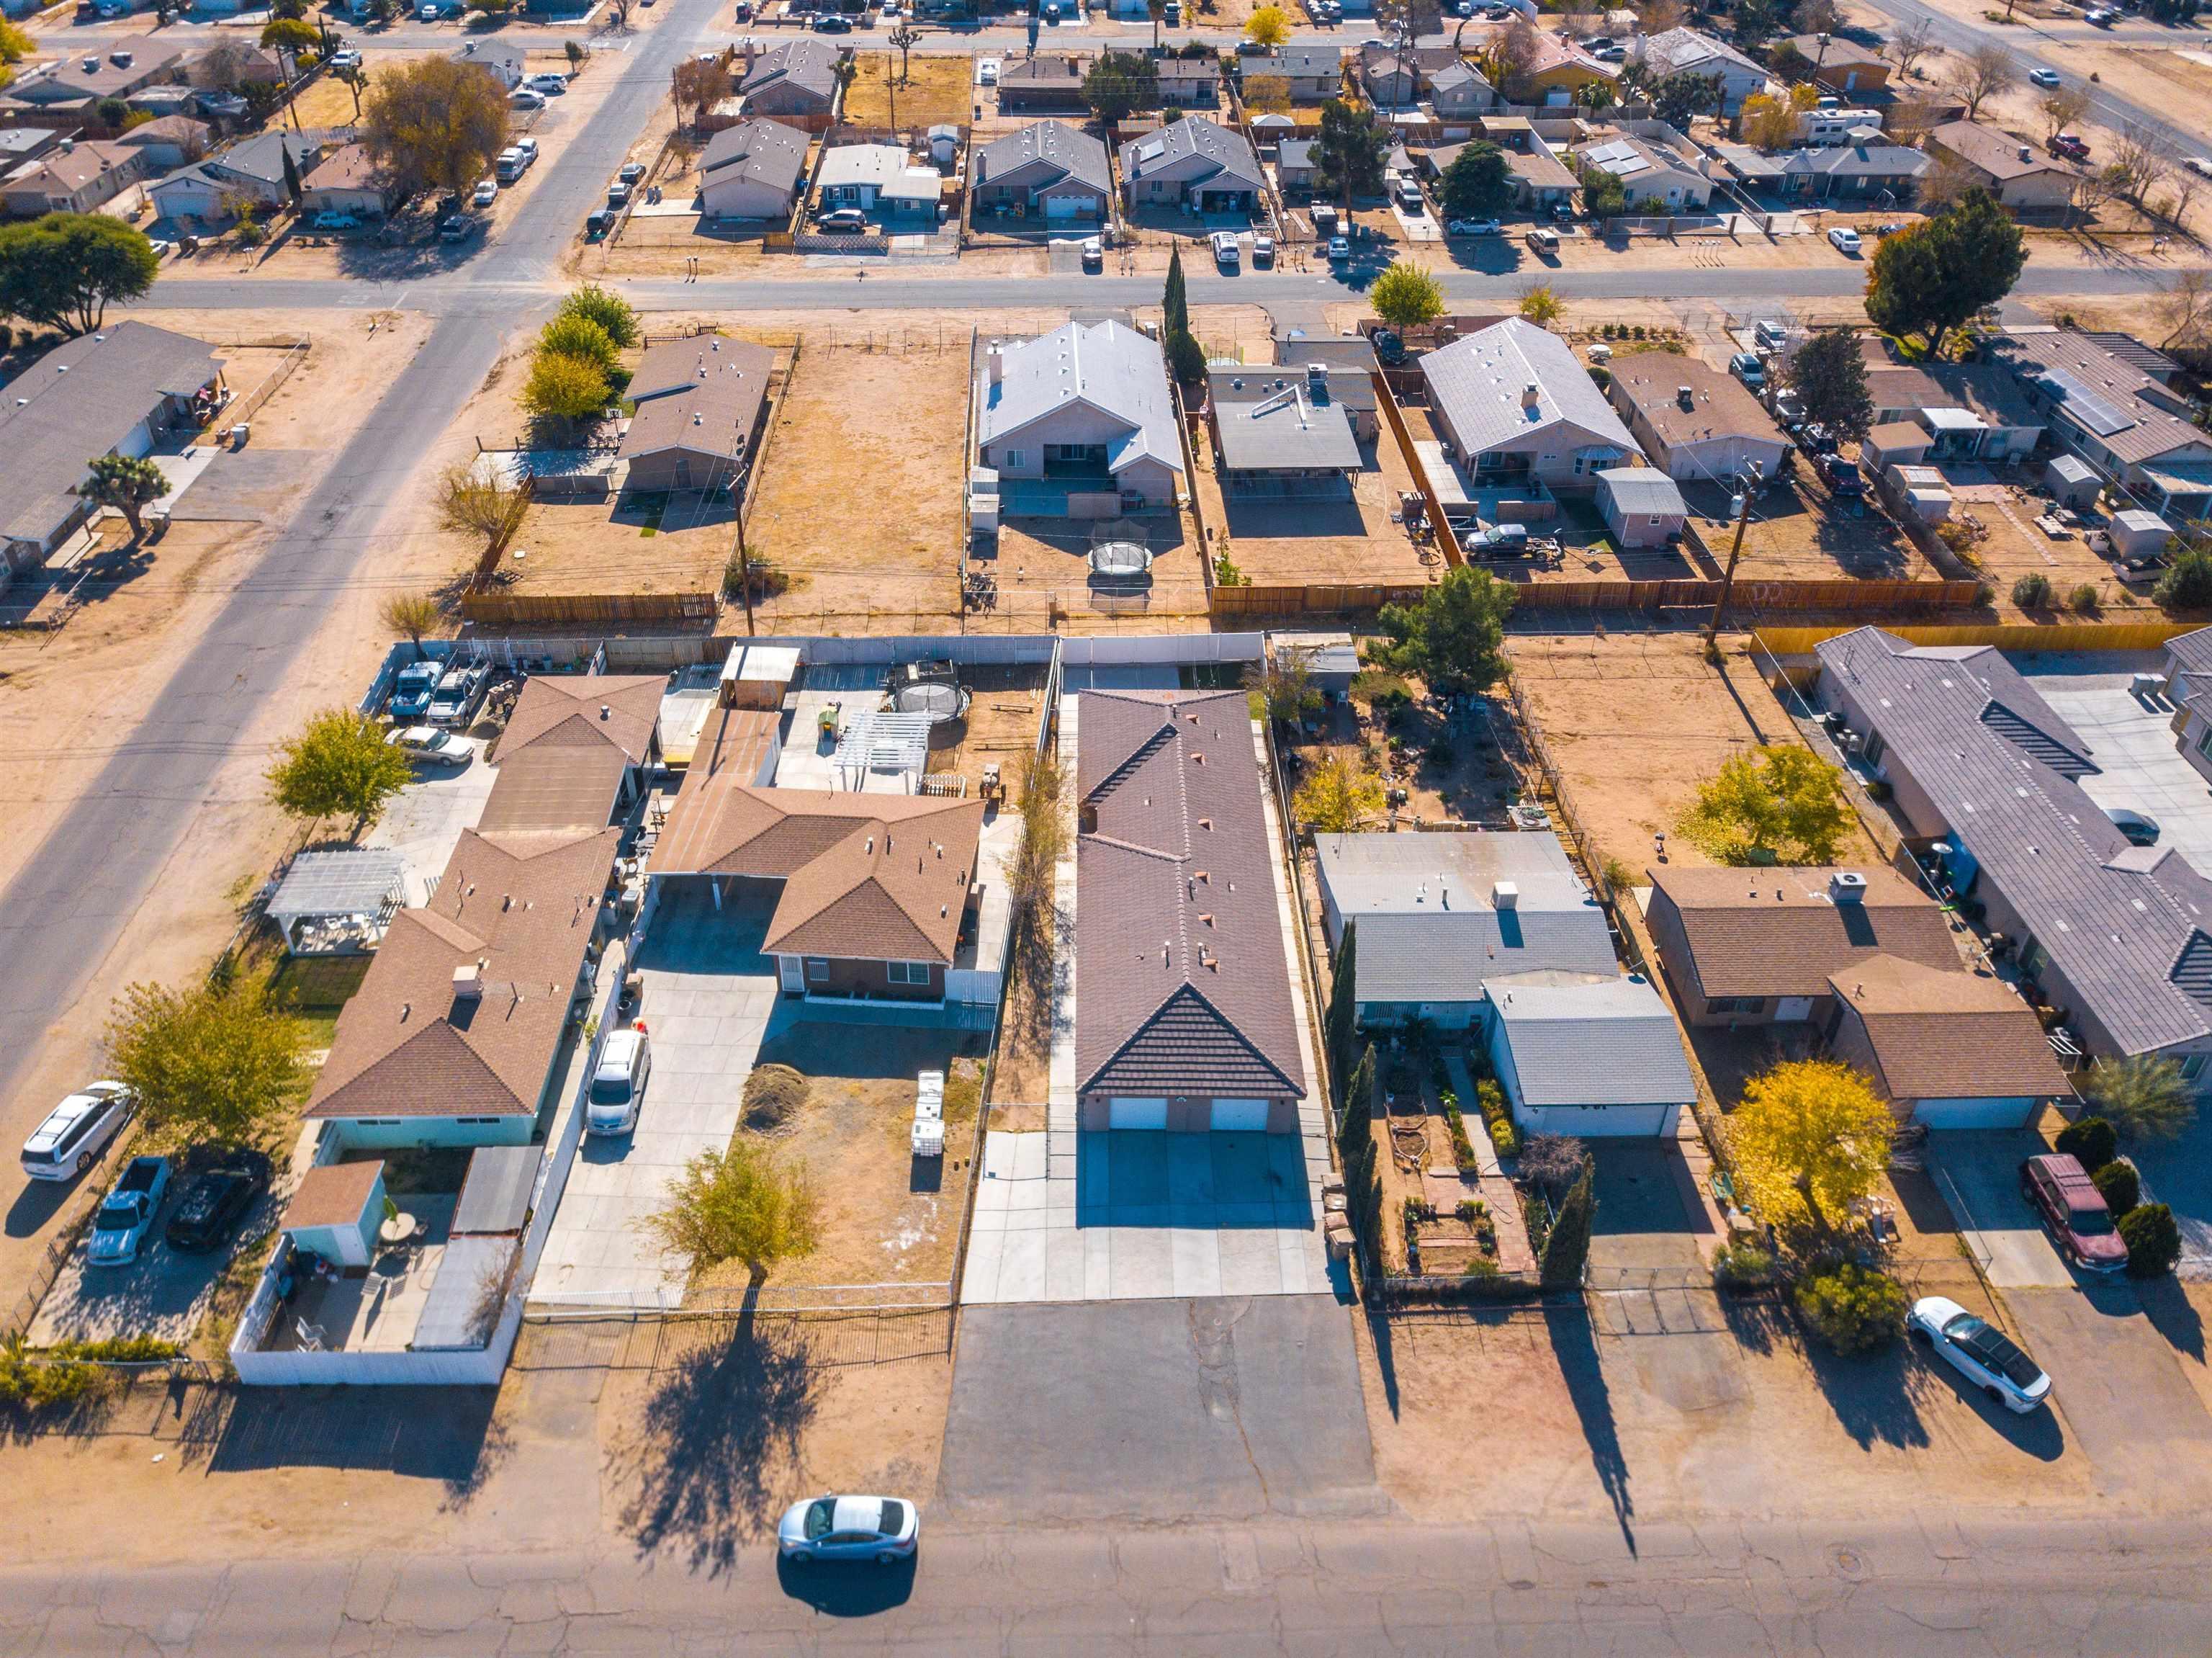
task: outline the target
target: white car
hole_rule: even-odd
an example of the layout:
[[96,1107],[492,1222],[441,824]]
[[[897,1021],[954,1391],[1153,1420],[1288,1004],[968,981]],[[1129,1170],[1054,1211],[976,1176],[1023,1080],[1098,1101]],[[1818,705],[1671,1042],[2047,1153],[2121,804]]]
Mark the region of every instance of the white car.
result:
[[1502,224],[1495,219],[1454,219],[1448,222],[1447,233],[1452,235],[1480,236],[1502,235]]
[[2190,170],[2207,178],[2212,178],[2212,156],[2194,156],[2185,158],[2185,164]]
[[826,1496],[795,1503],[783,1515],[777,1527],[780,1557],[798,1564],[819,1560],[871,1560],[884,1565],[913,1559],[918,1548],[919,1509],[912,1501],[870,1496]]
[[597,1137],[627,1133],[636,1126],[651,1067],[650,1041],[644,1028],[635,1027],[610,1033],[589,1085],[586,1131]]
[[1847,227],[1833,227],[1827,231],[1827,240],[1840,252],[1849,256],[1858,256],[1861,251],[1861,240],[1856,229]]
[[1240,263],[1240,247],[1237,236],[1234,233],[1223,231],[1212,234],[1210,240],[1212,251],[1218,265],[1233,268]]
[[418,20],[423,21],[436,21],[441,15],[441,8],[433,0],[425,0],[418,8],[416,14]]
[[534,164],[539,155],[539,143],[535,138],[527,137],[516,139],[512,148],[522,156],[526,166]]
[[531,76],[524,83],[528,88],[547,95],[562,95],[568,88],[568,77],[558,73],[548,72]]
[[1254,266],[1273,265],[1275,257],[1275,245],[1272,236],[1265,234],[1255,234],[1253,238],[1251,252]]
[[128,1088],[120,1082],[103,1079],[65,1098],[28,1137],[21,1156],[26,1175],[33,1179],[67,1181],[88,1168],[133,1113],[137,1100]]
[[498,185],[495,178],[486,178],[479,182],[471,195],[470,202],[472,206],[481,208],[492,206],[496,201],[498,194]]
[[362,66],[363,60],[362,53],[357,50],[349,47],[341,49],[332,54],[329,61],[329,68],[337,70],[356,69]]
[[1081,244],[1081,262],[1085,270],[1103,269],[1103,242],[1100,237],[1094,236],[1085,239]]
[[1946,1297],[1925,1297],[1916,1302],[1907,1318],[1908,1331],[1916,1344],[1935,1350],[1989,1397],[2016,1413],[2027,1414],[2045,1405],[2052,1387],[2048,1375],[2013,1342],[1985,1321]]
[[359,223],[358,218],[351,213],[340,210],[325,210],[316,214],[312,222],[313,228],[319,230],[339,230],[356,229]]
[[2039,67],[2030,70],[2027,77],[2033,85],[2047,88],[2058,88],[2062,83],[2062,78],[2057,70],[2045,67]]
[[509,101],[512,107],[522,110],[535,110],[543,108],[546,101],[543,94],[526,88],[520,88],[510,94]]
[[1001,66],[1000,60],[994,58],[978,59],[976,69],[976,82],[979,86],[988,87],[995,86],[998,82]]
[[137,1260],[147,1234],[160,1210],[170,1180],[170,1163],[165,1156],[143,1155],[134,1157],[95,1214],[87,1247],[87,1264],[97,1266],[124,1266]]
[[401,751],[412,761],[426,765],[465,767],[472,762],[476,751],[467,738],[428,725],[395,728],[386,738],[387,745]]

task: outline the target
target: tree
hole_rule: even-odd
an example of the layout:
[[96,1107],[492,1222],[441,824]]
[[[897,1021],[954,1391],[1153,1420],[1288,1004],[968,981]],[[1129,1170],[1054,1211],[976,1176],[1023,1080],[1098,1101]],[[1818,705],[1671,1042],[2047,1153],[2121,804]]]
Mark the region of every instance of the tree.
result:
[[769,1150],[740,1137],[719,1152],[709,1149],[693,1158],[668,1186],[665,1203],[638,1224],[667,1252],[685,1260],[694,1280],[726,1261],[740,1260],[749,1271],[749,1295],[757,1290],[777,1264],[811,1254],[817,1246],[819,1200],[804,1165],[787,1167]]
[[1562,314],[1564,307],[1553,287],[1549,283],[1536,283],[1524,290],[1518,302],[1518,314],[1524,320],[1547,328]]
[[236,88],[237,94],[246,104],[246,118],[249,124],[258,125],[269,121],[283,101],[284,88],[281,82],[258,77],[242,81]]
[[1760,93],[1747,100],[1741,110],[1741,125],[1745,141],[1761,149],[1784,149],[1796,143],[1799,117],[1817,107],[1820,94],[1818,87],[1808,83],[1792,87],[1785,96],[1777,97]]
[[2182,1240],[2179,1228],[2168,1205],[2160,1202],[2140,1205],[2123,1216],[2118,1223],[2119,1234],[2129,1250],[2127,1275],[2139,1278],[2159,1277],[2172,1271],[2180,1258]]
[[1248,674],[1248,682],[1258,696],[1260,709],[1269,720],[1291,723],[1319,711],[1323,703],[1323,693],[1315,683],[1305,653],[1280,649],[1262,664],[1255,664]]
[[140,982],[129,986],[115,1005],[106,1034],[109,1073],[134,1090],[143,1125],[167,1140],[213,1140],[230,1145],[251,1140],[298,1097],[310,1079],[304,1058],[307,1033],[304,1022],[271,1009],[259,980],[235,975],[181,991]]
[[522,405],[535,420],[574,423],[592,418],[606,406],[612,392],[605,372],[592,361],[541,350],[535,357],[522,394]]
[[1147,11],[1153,30],[1152,48],[1155,57],[1159,53],[1161,46],[1160,31],[1166,19],[1166,0],[1146,0]]
[[1527,102],[1531,90],[1527,81],[1537,61],[1547,51],[1544,42],[1525,16],[1516,12],[1503,30],[1493,36],[1489,49],[1480,59],[1483,75],[1498,88],[1514,102]]
[[1846,1220],[1851,1204],[1873,1192],[1887,1165],[1895,1120],[1888,1105],[1862,1075],[1836,1060],[1810,1059],[1782,1063],[1745,1082],[1742,1101],[1728,1120],[1729,1139],[1749,1192],[1762,1218],[1777,1226],[1803,1222],[1830,1228]]
[[689,109],[695,126],[702,125],[711,109],[731,94],[733,87],[730,71],[723,58],[717,55],[702,58],[688,58],[678,64],[672,74],[672,99],[679,114]]
[[1730,758],[1702,785],[1678,822],[1680,833],[1722,864],[1770,863],[1780,860],[1823,865],[1832,861],[1848,833],[1852,817],[1843,798],[1841,770],[1804,747],[1790,745],[1763,747]]
[[540,353],[571,357],[592,364],[605,375],[617,367],[618,351],[615,343],[601,325],[586,316],[563,311],[545,325],[539,336],[538,349]]
[[1618,91],[1613,82],[1601,80],[1589,82],[1573,89],[1572,99],[1575,105],[1595,113],[1611,108],[1619,101]]
[[190,73],[193,84],[234,92],[250,75],[262,75],[261,53],[244,40],[234,37],[218,41],[191,64]]
[[2068,86],[2048,89],[2038,99],[2038,107],[2044,121],[2045,142],[2081,122],[2089,110],[2089,99],[2086,88],[2079,86]]
[[2159,294],[2152,311],[2163,332],[2160,349],[2179,357],[2194,367],[2212,357],[2212,273],[2198,266],[2177,271]]
[[303,191],[302,180],[290,144],[287,143],[281,146],[283,179],[288,199],[296,210]]
[[1383,812],[1386,802],[1382,782],[1361,766],[1355,756],[1344,751],[1334,751],[1310,767],[1294,796],[1293,809],[1298,821],[1317,833],[1339,834],[1354,832]]
[[1291,27],[1289,18],[1279,5],[1267,4],[1255,9],[1245,24],[1244,34],[1248,40],[1272,52],[1279,49],[1291,39]]
[[362,113],[361,96],[368,83],[367,70],[362,64],[332,69],[330,76],[346,88],[350,94],[356,125],[360,121]]
[[2118,1133],[2108,1120],[2093,1114],[2078,1119],[2060,1131],[2054,1139],[2053,1149],[2060,1154],[2074,1156],[2092,1173],[2114,1161],[2118,1147]]
[[596,285],[586,283],[572,291],[562,302],[557,315],[582,318],[597,324],[618,347],[626,349],[637,345],[640,337],[636,314],[629,304],[622,297]]
[[1784,370],[1787,385],[1797,397],[1808,419],[1820,424],[1838,438],[1854,441],[1864,438],[1870,428],[1875,407],[1857,337],[1846,327],[1821,330],[1800,346]]
[[1021,834],[1006,875],[1008,895],[1015,909],[1016,921],[1027,939],[1041,942],[1043,936],[1042,921],[1053,905],[1059,864],[1066,848],[1066,820],[1059,803],[1064,781],[1057,759],[1048,752],[1041,761],[1032,757],[1026,763],[1020,791]]
[[1512,206],[1516,194],[1509,158],[1499,146],[1481,139],[1464,143],[1440,176],[1437,192],[1447,214],[1452,217],[1501,218]]
[[483,66],[433,54],[381,72],[365,96],[358,136],[368,152],[406,190],[435,187],[457,194],[470,189],[488,171],[508,140],[509,107],[500,81]]
[[1570,1289],[1581,1283],[1593,1228],[1595,1203],[1592,1188],[1594,1167],[1586,1158],[1581,1173],[1568,1191],[1547,1232],[1539,1265],[1540,1282],[1545,1289]]
[[2130,123],[2124,128],[2110,152],[2112,167],[2121,183],[2122,193],[2132,203],[2148,210],[2148,196],[2159,182],[2170,175],[2179,158],[2173,147],[2161,136],[2138,124]]
[[2082,1088],[2083,1095],[2118,1131],[2132,1138],[2169,1140],[2178,1137],[2195,1119],[2195,1100],[2177,1060],[2140,1053],[2117,1060],[2099,1059],[2091,1068]]
[[488,547],[498,544],[516,527],[528,503],[525,492],[494,471],[480,472],[464,462],[448,468],[437,485],[437,515],[440,527],[453,533],[482,538]]
[[2138,1205],[2141,1200],[2141,1183],[2139,1173],[2132,1163],[2116,1159],[2094,1170],[2091,1178],[2115,1219],[2123,1217]]
[[1943,86],[1966,102],[1965,119],[1975,120],[1983,104],[2010,91],[2019,85],[2019,70],[2008,49],[1993,43],[1980,46],[1970,54],[1954,62],[1945,73]]
[[149,290],[158,271],[158,259],[143,233],[106,214],[58,213],[0,229],[0,312],[73,335],[94,332],[103,326],[107,307],[138,300]]
[[373,720],[354,709],[333,708],[312,716],[300,735],[281,747],[278,759],[266,774],[275,803],[287,814],[312,822],[331,817],[350,817],[354,838],[377,820],[387,801],[411,781],[411,766],[406,755],[386,741],[385,731]]
[[1102,52],[1086,72],[1083,83],[1083,99],[1100,121],[1110,125],[1140,110],[1156,107],[1158,102],[1158,72],[1154,60],[1139,52],[1119,52],[1109,50]]
[[124,130],[131,113],[128,101],[116,95],[100,98],[93,107],[100,125],[112,133],[119,133]]
[[4,88],[13,81],[13,67],[28,55],[33,47],[32,37],[20,27],[3,16],[0,16],[0,88]]
[[1390,134],[1370,107],[1331,98],[1322,107],[1318,131],[1310,155],[1318,193],[1338,198],[1348,214],[1353,196],[1376,196],[1383,192]]
[[1701,76],[1685,72],[1667,76],[1651,89],[1651,100],[1656,118],[1680,130],[1686,130],[1695,114],[1709,112],[1717,114],[1723,107],[1725,95],[1724,80],[1720,75]]
[[1347,1167],[1363,1148],[1373,1151],[1372,1113],[1376,1067],[1373,1045],[1368,1044],[1352,1072],[1345,1089],[1343,1113],[1339,1133],[1339,1150]]
[[1915,67],[1934,47],[1934,22],[1931,17],[1922,15],[1899,27],[1887,47],[1888,55],[1897,64],[1899,78],[1911,78]]
[[170,485],[160,467],[150,459],[112,454],[94,459],[89,464],[89,481],[83,491],[87,497],[101,505],[114,507],[122,512],[135,539],[143,536],[142,509],[167,493]]
[[379,610],[381,622],[387,630],[407,637],[419,654],[422,636],[441,626],[445,613],[437,599],[428,594],[394,594],[386,600]]
[[1626,186],[1624,180],[1607,168],[1575,157],[1574,172],[1583,192],[1585,210],[1594,217],[1607,218],[1626,213],[1629,206]]
[[921,40],[918,31],[902,20],[886,35],[887,44],[900,53],[899,84],[906,84],[910,78],[909,67],[911,49]]
[[1392,641],[1381,655],[1388,666],[1421,675],[1432,693],[1445,696],[1481,693],[1502,677],[1506,668],[1502,650],[1504,624],[1516,600],[1516,588],[1481,570],[1464,567],[1449,571],[1415,606],[1389,605],[1381,610],[1377,625]]
[[1876,1270],[1846,1262],[1830,1271],[1808,1277],[1796,1289],[1794,1302],[1814,1332],[1840,1354],[1855,1355],[1875,1351],[1893,1343],[1902,1331],[1909,1301],[1902,1286],[1893,1278]]
[[1171,247],[1170,264],[1165,276],[1163,295],[1163,334],[1168,336],[1188,332],[1188,315],[1186,280],[1180,257],[1180,243]]
[[1325,1061],[1334,1081],[1342,1087],[1357,1019],[1356,920],[1348,916],[1334,961],[1324,1032]]
[[2154,588],[2154,598],[2160,606],[2176,610],[2198,610],[2212,608],[2212,552],[2201,546],[2189,545],[2175,554]]
[[1401,259],[1396,260],[1374,281],[1368,297],[1378,317],[1401,331],[1425,324],[1443,314],[1445,303],[1442,288],[1433,275],[1422,265]]
[[313,27],[303,21],[277,17],[265,24],[260,33],[259,44],[264,49],[295,52],[314,50],[319,45],[319,38]]
[[1919,333],[1932,348],[1983,308],[1996,304],[2011,290],[2028,258],[2024,236],[2005,210],[1982,189],[1974,188],[1937,213],[1881,241],[1870,265],[1865,305],[1870,319],[1892,334]]

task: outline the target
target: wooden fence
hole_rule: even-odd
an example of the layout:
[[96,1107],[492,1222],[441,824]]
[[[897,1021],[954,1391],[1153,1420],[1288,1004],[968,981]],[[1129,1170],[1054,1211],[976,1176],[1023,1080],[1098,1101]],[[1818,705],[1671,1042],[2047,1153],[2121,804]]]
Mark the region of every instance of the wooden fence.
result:
[[718,613],[718,600],[714,594],[649,594],[605,595],[567,595],[473,590],[462,595],[459,609],[465,620],[481,626],[616,626],[641,624],[664,625],[714,621]]
[[[2005,650],[2078,652],[2157,650],[2175,637],[2197,631],[2198,625],[2163,621],[2124,623],[1985,624],[1890,626],[1885,629],[1913,645],[1936,647],[1989,646]],[[1757,628],[1753,637],[1776,659],[1810,655],[1820,642],[1853,630],[1848,625]]]
[[1429,521],[1449,565],[1456,569],[1466,563],[1455,535],[1446,519],[1441,501],[1429,479],[1387,379],[1378,368],[1370,375],[1378,402],[1411,476],[1417,481],[1425,501]]
[[1430,588],[1425,584],[1309,584],[1212,586],[1208,594],[1209,612],[1217,625],[1252,619],[1332,616],[1376,611],[1387,604],[1419,604]]

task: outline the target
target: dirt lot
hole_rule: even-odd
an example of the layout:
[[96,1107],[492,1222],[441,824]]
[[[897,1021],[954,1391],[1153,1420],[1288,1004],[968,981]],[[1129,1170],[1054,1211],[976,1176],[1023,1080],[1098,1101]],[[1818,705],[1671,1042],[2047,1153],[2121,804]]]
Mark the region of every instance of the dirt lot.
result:
[[717,594],[735,544],[735,514],[726,497],[688,491],[667,495],[629,494],[611,508],[607,502],[536,502],[530,506],[498,572],[508,590],[526,594]]
[[990,627],[1028,631],[1064,624],[1082,631],[1132,626],[1158,619],[1167,631],[1203,624],[1207,613],[1205,578],[1194,521],[1187,512],[1118,520],[1115,535],[1144,535],[1152,555],[1149,585],[1093,578],[1088,565],[1094,521],[1059,518],[1025,518],[1004,521],[994,555],[975,558],[970,568],[986,573],[996,584],[985,619]]
[[981,665],[963,667],[960,681],[972,693],[969,709],[963,718],[932,728],[928,770],[932,774],[957,772],[967,777],[971,799],[980,792],[985,766],[996,762],[1007,795],[1007,809],[1018,808],[1024,768],[1035,749],[1043,706],[1042,670],[1029,664]]
[[1445,566],[1435,546],[1418,547],[1393,518],[1401,493],[1416,488],[1402,455],[1386,430],[1376,441],[1361,445],[1364,469],[1355,476],[1352,498],[1332,501],[1224,498],[1212,442],[1198,446],[1198,494],[1206,522],[1225,528],[1228,556],[1255,585],[1378,582],[1407,583],[1440,579]]
[[[317,76],[295,99],[292,107],[303,128],[311,129],[355,125],[356,119],[354,94],[345,85],[326,74]],[[377,52],[363,60],[368,80],[361,93],[364,100],[378,82],[402,67],[434,54],[422,52]]]
[[[1507,643],[1515,677],[1563,778],[1572,808],[1601,860],[1616,859],[1638,873],[1650,864],[1655,832],[1666,832],[1669,862],[1700,866],[1711,861],[1675,832],[1675,821],[1698,785],[1731,756],[1758,746],[1797,742],[1793,723],[1737,644],[1724,640],[1724,672],[1701,660],[1702,635],[1692,631],[1610,633],[1598,629],[1570,634],[1515,635]],[[1881,862],[1872,843],[1856,829],[1838,863]]]
[[973,60],[968,54],[908,53],[903,78],[899,76],[897,53],[862,52],[856,55],[857,75],[844,96],[843,119],[854,125],[921,129],[942,122],[966,126],[974,120]]
[[[1936,573],[1869,495],[1863,510],[1856,513],[1802,477],[1797,484],[1771,486],[1754,502],[1738,570],[1738,581],[1863,579],[1934,580]],[[1724,564],[1734,533],[1729,493],[1720,485],[1692,482],[1682,489],[1695,528],[1706,543],[1716,564]]]
[[2055,540],[2036,526],[2036,509],[2048,503],[2013,500],[2013,489],[2002,484],[1953,484],[1954,517],[1972,516],[1985,527],[1989,534],[1971,548],[1969,560],[1991,584],[1998,608],[2011,612],[2010,591],[2017,579],[2033,573],[2045,576],[2053,587],[2055,604],[2065,604],[2076,588],[2086,584],[2096,589],[2100,610],[2146,604],[2149,582],[2140,583],[2142,593],[2131,594],[2114,575],[2115,566],[2092,552],[2077,533]]
[[2167,119],[2187,123],[2212,138],[2212,49],[2208,49],[2200,37],[2172,49],[2071,43],[2050,48],[2048,52],[2059,64],[2085,77],[2093,73],[2116,94],[2162,113]]

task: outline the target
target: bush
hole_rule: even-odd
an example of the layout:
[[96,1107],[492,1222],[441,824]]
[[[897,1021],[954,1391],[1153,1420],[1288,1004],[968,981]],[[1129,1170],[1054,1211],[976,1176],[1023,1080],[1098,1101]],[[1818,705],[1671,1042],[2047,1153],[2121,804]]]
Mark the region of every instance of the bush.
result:
[[1486,1077],[1479,1082],[1477,1090],[1479,1107],[1496,1152],[1500,1157],[1516,1156],[1521,1149],[1517,1129],[1507,1108],[1502,1091],[1496,1081]]
[[2096,587],[2090,583],[2082,583],[2072,589],[2068,599],[2068,605],[2072,611],[2083,615],[2094,614],[2099,607],[2099,594]]
[[1448,1100],[1444,1107],[1455,1167],[1462,1169],[1473,1169],[1479,1167],[1479,1161],[1465,1125],[1463,1114],[1455,1102]]
[[2179,609],[2201,609],[2212,607],[2212,553],[2194,547],[2179,552],[2154,588],[2154,598],[2160,606]]
[[756,1067],[750,1075],[744,1088],[741,1117],[744,1126],[763,1131],[783,1125],[805,1103],[809,1091],[808,1079],[801,1073],[787,1066],[772,1064]]
[[2128,1161],[2115,1160],[2097,1169],[2091,1177],[2117,1222],[2137,1207],[2141,1198],[2140,1177],[2135,1167]]
[[2049,577],[2039,572],[2031,572],[2018,578],[2013,585],[2011,591],[2012,602],[2021,610],[2032,610],[2047,607],[2051,600],[2052,588]]
[[1522,1179],[1542,1190],[1556,1202],[1580,1175],[1588,1156],[1581,1141],[1552,1132],[1532,1135],[1522,1152],[1517,1171]]
[[1768,1287],[1777,1280],[1777,1261],[1771,1252],[1754,1244],[1723,1245],[1716,1253],[1713,1268],[1716,1283],[1723,1289],[1747,1290]]
[[1481,1198],[1470,1198],[1462,1199],[1455,1207],[1455,1216],[1461,1222],[1473,1228],[1487,1213],[1487,1205]]
[[97,1365],[79,1358],[34,1356],[17,1340],[0,1352],[0,1403],[32,1413],[76,1404],[98,1396],[106,1390],[109,1377]]
[[792,576],[757,552],[744,558],[733,552],[726,563],[722,578],[724,596],[735,603],[744,601],[745,583],[750,580],[753,601],[757,603],[789,593],[794,584]]
[[2093,1173],[2112,1161],[2117,1155],[2117,1131],[2108,1120],[2094,1115],[2084,1117],[2062,1129],[2054,1140],[2055,1151],[2075,1157]]
[[1798,1286],[1795,1298],[1798,1311],[1815,1334],[1838,1353],[1854,1355],[1873,1352],[1893,1342],[1901,1332],[1909,1300],[1902,1286],[1884,1273],[1846,1263],[1828,1272],[1808,1278]]
[[2132,1209],[2119,1222],[2119,1234],[2129,1248],[2128,1275],[2140,1278],[2159,1277],[2172,1271],[2181,1253],[2180,1234],[2169,1206],[2157,1202]]

